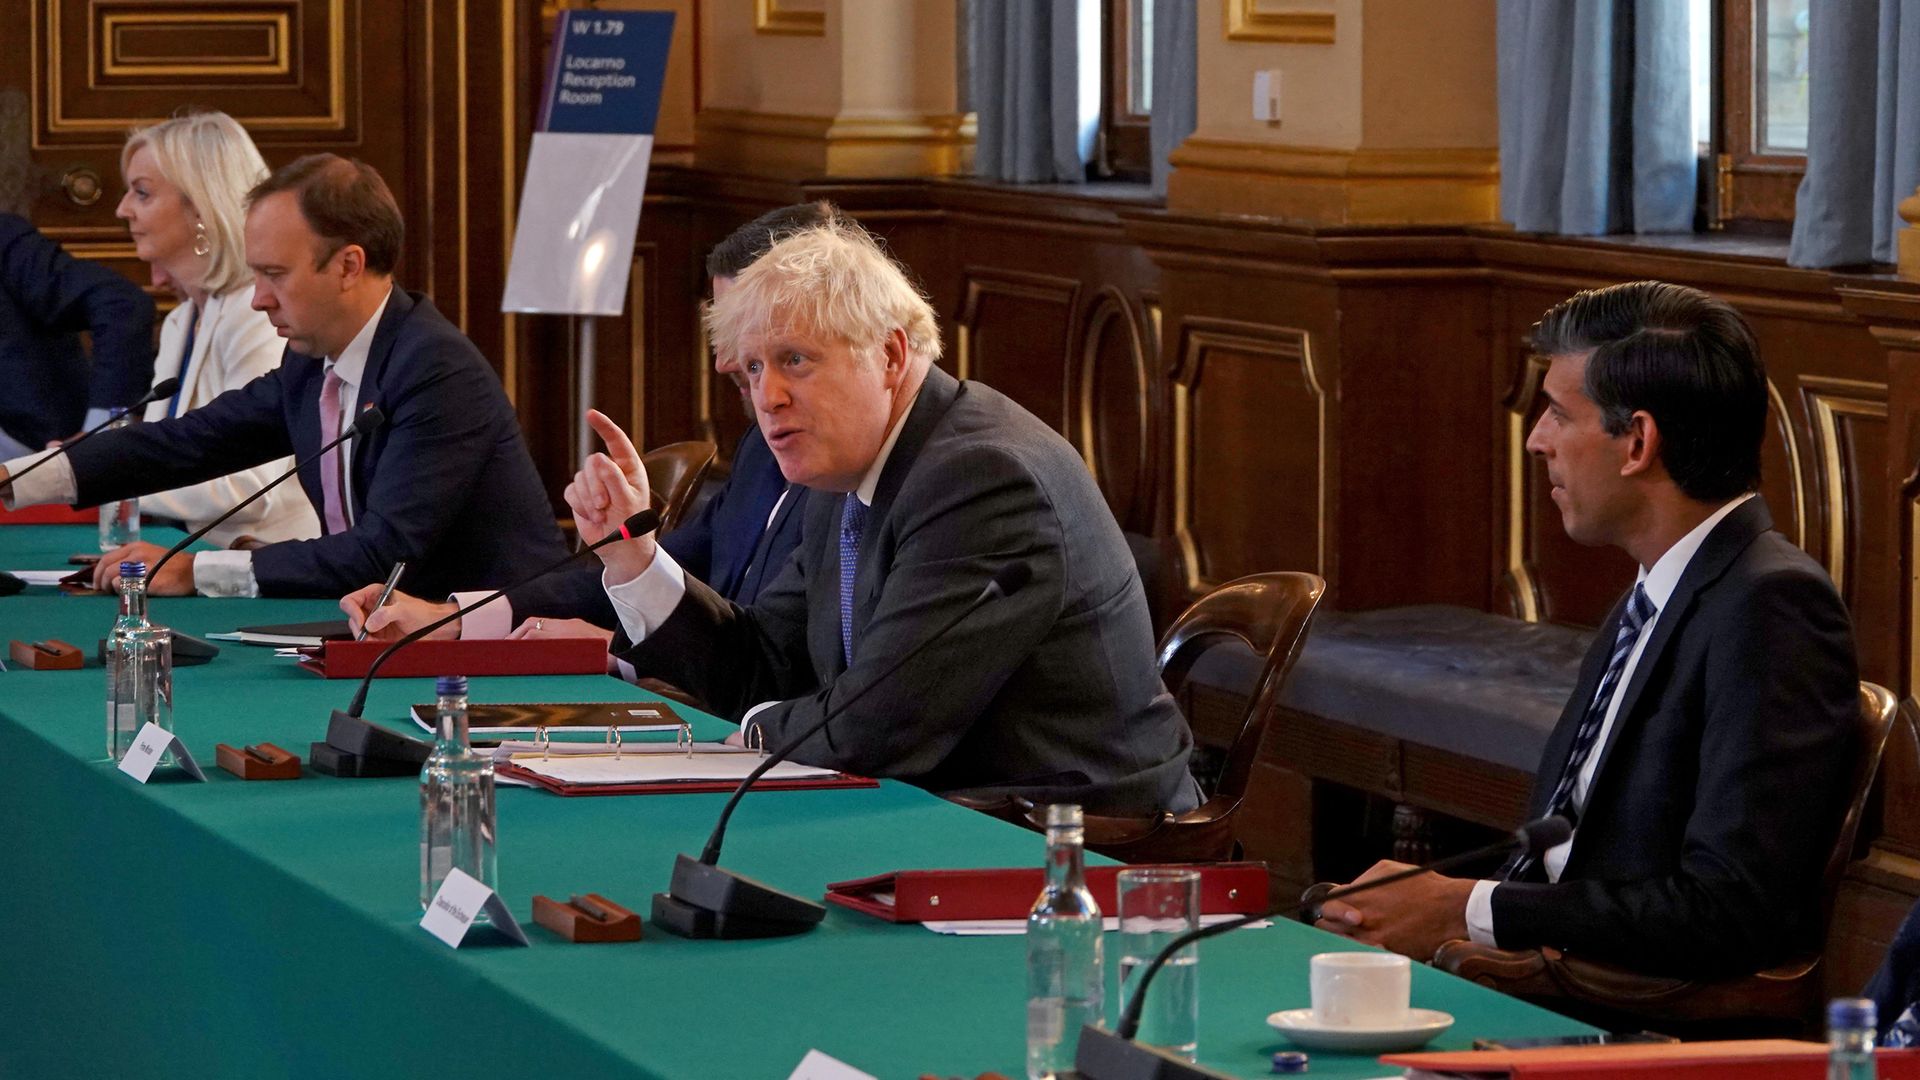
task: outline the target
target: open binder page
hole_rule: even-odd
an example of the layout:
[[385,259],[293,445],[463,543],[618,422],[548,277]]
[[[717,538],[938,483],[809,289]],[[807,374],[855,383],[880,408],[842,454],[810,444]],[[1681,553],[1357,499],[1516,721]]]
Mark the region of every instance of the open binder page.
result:
[[[677,753],[623,753],[617,758],[611,754],[554,756],[544,761],[539,753],[515,755],[511,764],[537,775],[570,785],[673,783],[679,781],[741,781],[764,760],[760,754],[751,752],[696,752],[690,755],[683,749]],[[764,775],[768,780],[830,778],[839,775],[837,771],[782,761]]]

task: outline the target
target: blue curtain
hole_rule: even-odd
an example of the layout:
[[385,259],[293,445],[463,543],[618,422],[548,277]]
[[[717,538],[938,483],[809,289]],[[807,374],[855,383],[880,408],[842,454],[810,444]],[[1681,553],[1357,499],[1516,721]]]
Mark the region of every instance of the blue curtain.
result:
[[1153,0],[1152,107],[1149,132],[1153,191],[1165,195],[1170,168],[1167,156],[1197,127],[1197,17],[1195,0]]
[[1805,268],[1896,261],[1897,204],[1920,184],[1920,0],[1811,0],[1809,35],[1809,141],[1806,173],[1798,191],[1789,262]]
[[1693,227],[1697,152],[1692,133],[1687,0],[1499,0],[1497,49],[1502,213],[1518,230],[1588,235],[1621,232],[1686,232]]
[[[1091,159],[1098,120],[1098,0],[970,0],[966,12],[971,48],[971,98],[977,117],[976,170],[981,177],[1017,182],[1084,181],[1086,164]],[[1090,15],[1093,34],[1085,35]],[[1083,61],[1082,40],[1089,42]]]

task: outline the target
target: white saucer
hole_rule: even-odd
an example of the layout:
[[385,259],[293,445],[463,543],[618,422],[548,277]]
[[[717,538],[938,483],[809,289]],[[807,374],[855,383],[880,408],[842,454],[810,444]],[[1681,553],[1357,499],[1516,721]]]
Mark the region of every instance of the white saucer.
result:
[[1329,1027],[1316,1022],[1310,1007],[1276,1012],[1267,1017],[1267,1023],[1303,1049],[1343,1052],[1384,1053],[1418,1049],[1453,1025],[1454,1019],[1450,1014],[1436,1010],[1411,1008],[1405,1025],[1389,1028]]

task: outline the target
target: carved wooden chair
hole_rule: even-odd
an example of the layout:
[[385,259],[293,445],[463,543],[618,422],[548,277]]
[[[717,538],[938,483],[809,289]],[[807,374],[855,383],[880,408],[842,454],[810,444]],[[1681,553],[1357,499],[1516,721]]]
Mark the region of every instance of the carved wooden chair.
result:
[[644,453],[642,457],[652,495],[652,505],[662,515],[660,533],[669,532],[679,524],[690,506],[716,455],[716,445],[708,441],[684,441],[665,445]]
[[[1218,587],[1187,608],[1168,629],[1158,647],[1157,664],[1170,691],[1178,690],[1205,645],[1235,639],[1263,659],[1247,708],[1227,752],[1217,785],[1202,806],[1178,815],[1168,812],[1145,818],[1085,816],[1085,846],[1116,859],[1134,863],[1208,862],[1229,859],[1235,854],[1234,817],[1243,802],[1258,750],[1280,690],[1292,667],[1325,586],[1324,579],[1310,573],[1276,572],[1246,576]],[[1023,800],[957,798],[953,800],[1043,832],[1044,812]]]
[[[1565,954],[1557,949],[1504,950],[1464,941],[1444,944],[1432,959],[1435,966],[1494,989],[1617,1029],[1639,1023],[1673,1035],[1805,1034],[1815,1030],[1823,995],[1821,953],[1747,976],[1722,980],[1696,980],[1651,976]],[[1878,685],[1860,684],[1859,753],[1855,766],[1848,809],[1824,870],[1821,926],[1830,924],[1835,896],[1852,852],[1886,741],[1900,710],[1894,695]]]

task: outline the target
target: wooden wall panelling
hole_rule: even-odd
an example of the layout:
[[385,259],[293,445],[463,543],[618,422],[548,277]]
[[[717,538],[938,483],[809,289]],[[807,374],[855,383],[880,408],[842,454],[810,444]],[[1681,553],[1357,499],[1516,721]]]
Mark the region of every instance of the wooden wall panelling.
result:
[[1146,303],[1134,306],[1117,286],[1110,284],[1100,287],[1081,322],[1084,330],[1069,376],[1070,433],[1122,527],[1139,533],[1152,533],[1153,441],[1157,360],[1157,338]]
[[977,379],[1001,391],[1063,433],[1070,431],[1067,374],[1074,361],[1073,346],[1079,331],[1077,313],[1082,285],[1077,278],[968,264],[963,270],[964,290],[961,310],[956,320],[952,373],[963,379]]
[[[1839,554],[1838,582],[1854,613],[1864,670],[1872,677],[1888,673],[1892,649],[1888,624],[1891,564],[1884,503],[1859,489],[1860,475],[1877,478],[1884,472],[1884,364],[1863,325],[1844,311],[1823,274],[1785,268],[1773,260],[1703,251],[1646,250],[1632,241],[1521,238],[1483,232],[1477,246],[1494,276],[1499,318],[1492,331],[1502,344],[1508,399],[1495,418],[1497,446],[1510,447],[1530,327],[1547,308],[1582,289],[1647,277],[1699,287],[1736,305],[1752,326],[1768,369],[1773,413],[1763,449],[1763,491],[1778,527],[1833,569]],[[1519,489],[1498,499],[1505,524],[1520,528],[1521,550],[1539,593],[1541,618],[1582,625],[1599,623],[1632,579],[1633,566],[1621,553],[1580,547],[1565,536],[1537,461],[1517,470],[1511,451],[1495,483]],[[1510,535],[1500,543],[1502,571],[1512,566]],[[1511,603],[1503,589],[1495,607]]]

